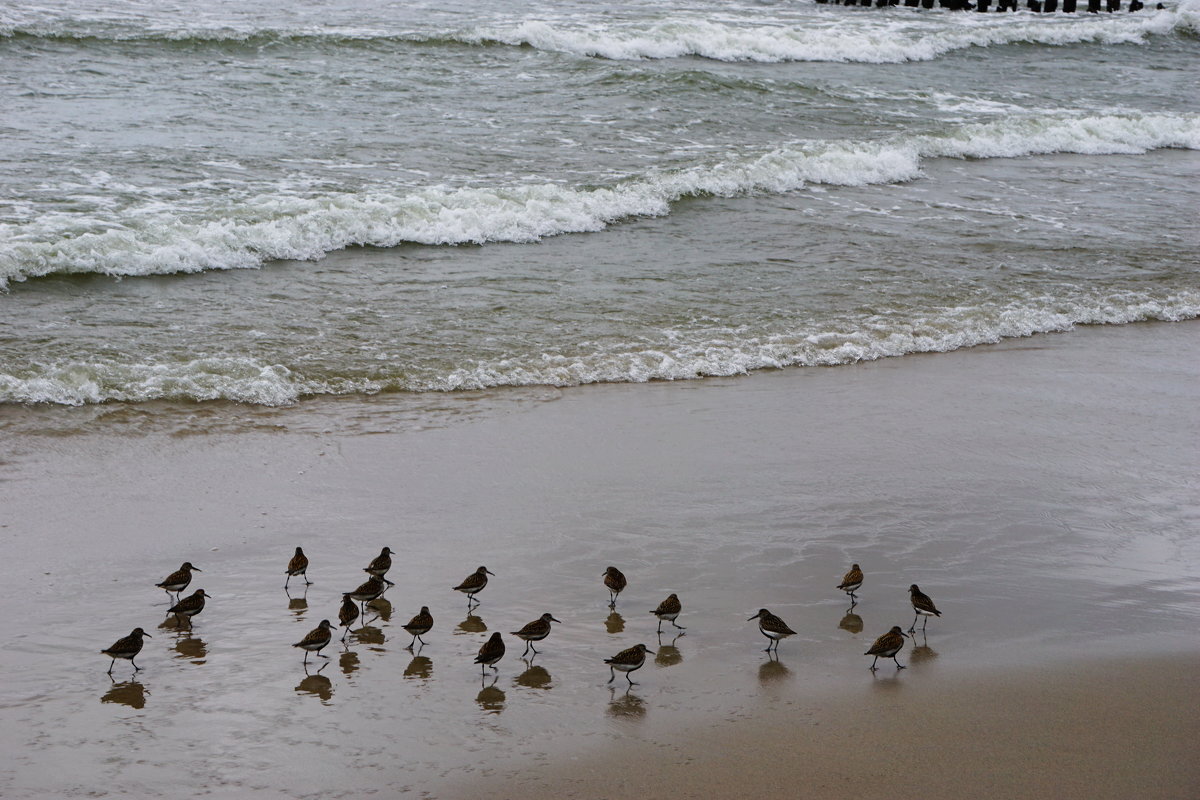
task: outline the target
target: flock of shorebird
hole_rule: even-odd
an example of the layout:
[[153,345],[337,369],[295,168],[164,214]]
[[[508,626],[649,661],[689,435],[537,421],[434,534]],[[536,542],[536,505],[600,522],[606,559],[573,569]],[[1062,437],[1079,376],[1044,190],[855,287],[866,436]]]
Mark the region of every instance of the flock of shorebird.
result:
[[[344,642],[353,623],[367,614],[367,604],[381,597],[388,587],[395,584],[385,577],[392,565],[391,548],[386,547],[364,569],[370,577],[354,591],[344,593],[338,616]],[[179,597],[191,582],[193,572],[202,570],[185,561],[180,568],[156,585],[175,598],[167,613],[175,616],[179,624],[187,623],[204,609],[206,598],[211,599],[201,588],[184,599]],[[643,644],[637,644],[603,661],[610,666],[610,683],[614,682],[616,670],[623,672],[630,685],[635,685],[629,674],[643,666],[647,653],[654,654]],[[101,652],[112,659],[108,672],[110,676],[117,659],[129,660],[137,673],[141,668],[133,661],[142,649],[145,631],[139,627]],[[780,640],[796,634],[782,619],[764,608],[746,621],[757,620],[761,633],[769,639],[765,652],[777,651]],[[878,657],[893,658],[898,669],[904,668],[896,658],[907,636],[898,625],[879,637],[865,655],[875,656],[870,669],[875,672]],[[551,623],[560,622],[549,613],[545,614],[511,634],[527,643],[522,656],[531,651],[537,653],[534,643],[544,640],[551,633]],[[305,666],[310,653],[318,653],[330,643],[335,635],[331,620],[326,619],[293,646],[303,650]],[[479,650],[474,662],[481,666],[481,676],[489,667],[498,672],[496,665],[505,655],[506,647],[500,632],[494,632]],[[453,589],[467,595],[469,612],[479,603],[476,595],[486,587],[489,575],[494,576],[485,566],[481,566]],[[924,616],[923,631],[929,617],[941,615],[931,599],[914,584],[910,588],[910,600],[916,615],[908,634],[915,632],[917,620]],[[672,592],[652,613],[658,618],[658,634],[662,633],[662,622],[669,622],[680,631],[687,630],[675,622],[683,608],[678,596]],[[411,649],[434,626],[428,606],[422,606],[420,612],[401,628],[414,637],[407,649]],[[610,565],[602,574],[603,582],[610,594],[609,607],[615,609],[617,598],[627,585],[625,574]],[[301,547],[297,547],[286,568],[285,591],[292,577],[302,578],[306,586],[311,584],[305,575],[310,562]],[[857,600],[856,590],[863,584],[864,576],[858,564],[853,564],[837,587],[850,597],[852,610]]]

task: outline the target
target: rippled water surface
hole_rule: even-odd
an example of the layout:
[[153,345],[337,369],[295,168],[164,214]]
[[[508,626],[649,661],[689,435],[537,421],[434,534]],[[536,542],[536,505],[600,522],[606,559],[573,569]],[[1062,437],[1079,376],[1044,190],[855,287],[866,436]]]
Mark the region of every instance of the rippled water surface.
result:
[[321,395],[690,378],[944,350],[1083,323],[1188,319],[1200,309],[1195,257],[1198,159],[1196,12],[1191,5],[1112,15],[955,14],[898,8],[864,12],[812,4],[420,5],[304,3],[272,8],[229,2],[204,7],[133,3],[16,4],[0,14],[4,117],[0,171],[0,402],[69,404],[224,399],[275,406]]

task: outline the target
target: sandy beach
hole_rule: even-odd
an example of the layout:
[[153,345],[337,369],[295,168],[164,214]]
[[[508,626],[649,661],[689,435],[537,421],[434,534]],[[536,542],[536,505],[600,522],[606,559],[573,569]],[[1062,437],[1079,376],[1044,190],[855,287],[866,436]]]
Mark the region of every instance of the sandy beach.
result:
[[[153,409],[4,409],[0,473],[0,584],[4,621],[0,795],[14,798],[79,796],[338,797],[344,796],[731,797],[767,791],[799,797],[883,793],[926,796],[1195,797],[1200,777],[1189,755],[1197,732],[1196,625],[1200,613],[1197,322],[1090,328],[951,353],[714,380],[439,396],[310,402],[285,410],[203,404]],[[306,672],[291,643],[329,616],[383,544],[398,552],[381,616]],[[918,582],[944,611],[916,641],[872,675],[862,654],[878,634],[912,621],[906,587]],[[491,630],[513,631],[547,610],[563,621],[527,663],[514,639],[494,681],[471,662]],[[188,632],[164,622],[166,596],[153,585],[186,559],[203,569],[192,584],[214,596]],[[139,624],[150,632],[137,679],[122,661],[110,681],[98,651]],[[630,689],[609,687],[603,659],[639,641],[657,651]],[[796,629],[773,661],[749,616],[765,605]],[[670,591],[681,595],[686,636],[658,638],[649,611]],[[451,587],[483,562],[496,574],[474,613]],[[425,650],[410,654],[401,625],[424,604],[437,619]],[[283,568],[296,544],[310,554],[312,587],[283,593]],[[834,587],[853,560],[868,576],[853,610]],[[630,583],[611,613],[599,573],[619,564]]]

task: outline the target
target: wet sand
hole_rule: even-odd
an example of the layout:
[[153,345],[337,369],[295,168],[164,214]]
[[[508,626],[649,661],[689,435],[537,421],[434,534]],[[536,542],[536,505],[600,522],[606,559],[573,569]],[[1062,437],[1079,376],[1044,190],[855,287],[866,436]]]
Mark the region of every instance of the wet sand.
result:
[[598,798],[617,797],[686,798],[769,796],[810,798],[839,797],[918,797],[934,800],[979,797],[1128,798],[1195,798],[1200,790],[1200,767],[1194,754],[1200,723],[1193,710],[1200,695],[1200,679],[1189,659],[1143,659],[1012,670],[927,682],[897,674],[889,663],[865,694],[799,697],[756,709],[753,718],[715,722],[645,736],[635,732],[594,755],[492,775],[487,781],[448,787],[446,797]]
[[[0,527],[4,649],[0,656],[0,796],[175,796],[181,780],[190,794],[222,797],[459,796],[488,778],[522,792],[606,796],[594,779],[611,767],[648,797],[741,791],[753,773],[792,793],[877,785],[913,754],[913,728],[943,744],[897,778],[904,789],[951,792],[975,779],[1024,796],[1095,789],[1092,796],[1195,796],[1196,776],[1177,748],[1196,730],[1181,714],[1200,698],[1190,673],[1200,612],[1200,538],[1197,534],[1200,329],[1196,322],[1085,329],[957,352],[834,368],[780,371],[736,379],[428,398],[425,412],[405,398],[319,402],[276,411],[225,406],[0,412]],[[398,551],[382,616],[306,671],[291,643],[328,616],[384,544]],[[943,608],[898,677],[886,663],[874,677],[862,653],[878,634],[913,620],[905,589],[915,581]],[[512,638],[498,674],[484,679],[471,659],[492,630],[512,631],[548,610],[563,620],[530,664]],[[187,559],[204,569],[192,584],[214,596],[188,632],[163,624],[166,596],[152,585]],[[641,640],[658,651],[631,692],[608,686],[603,659]],[[136,681],[123,661],[109,680],[100,650],[139,624],[151,633]],[[765,605],[798,631],[771,661],[750,615]],[[683,598],[686,636],[659,639],[648,611],[673,590]],[[473,614],[452,587],[482,562],[496,574]],[[284,594],[282,569],[297,544],[310,554],[312,587]],[[426,604],[437,621],[418,655],[399,626]],[[852,560],[868,577],[852,612],[834,587]],[[599,575],[611,562],[631,579],[613,613]],[[797,753],[780,778],[753,769],[757,756]],[[1021,725],[1036,722],[1037,753],[1020,740]]]

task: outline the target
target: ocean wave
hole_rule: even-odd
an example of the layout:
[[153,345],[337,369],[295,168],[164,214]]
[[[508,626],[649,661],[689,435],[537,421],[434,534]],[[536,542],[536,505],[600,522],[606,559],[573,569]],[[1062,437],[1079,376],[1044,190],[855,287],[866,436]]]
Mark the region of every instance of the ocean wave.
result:
[[941,17],[934,23],[899,15],[876,18],[807,19],[804,23],[751,25],[694,19],[618,25],[585,25],[529,21],[513,26],[489,28],[464,38],[468,42],[497,43],[613,60],[634,60],[696,57],[729,62],[744,61],[771,63],[795,61],[897,63],[932,60],[956,50],[1012,44],[1059,46],[1078,44],[1143,44],[1154,36],[1194,30],[1196,14],[1189,8],[1112,16],[1038,15],[1020,16],[967,14]]
[[919,177],[923,158],[991,158],[1053,153],[1109,154],[1142,152],[1169,147],[1200,149],[1200,114],[1135,114],[1123,115],[1047,116],[1011,117],[991,123],[960,126],[935,135],[909,135],[881,141],[800,143],[751,154],[731,153],[719,161],[682,169],[637,175],[600,187],[575,187],[554,183],[462,188],[433,187],[398,193],[384,187],[348,193],[262,195],[202,209],[165,209],[160,201],[85,218],[78,214],[50,214],[27,223],[0,225],[0,289],[15,281],[55,274],[153,275],[255,267],[272,260],[313,260],[348,246],[440,245],[535,242],[547,236],[598,231],[621,219],[669,214],[672,204],[686,197],[789,192],[810,184],[855,186],[909,181]]
[[741,329],[665,332],[656,348],[621,346],[585,353],[541,353],[490,361],[476,361],[438,374],[398,364],[390,375],[379,377],[306,375],[280,364],[266,364],[247,357],[211,357],[163,363],[128,363],[111,360],[71,361],[32,365],[17,372],[0,374],[0,404],[53,404],[74,406],[112,402],[225,400],[267,406],[291,405],[307,396],[369,394],[388,391],[443,392],[522,386],[567,387],[598,383],[680,380],[740,375],[763,369],[811,366],[834,366],[918,353],[943,352],[1042,333],[1065,331],[1079,325],[1188,320],[1200,317],[1200,291],[1160,295],[1130,292],[1098,294],[1081,290],[1072,295],[1031,297],[1009,302],[946,308],[930,314],[901,317],[874,316],[771,334],[753,334]]
[[134,42],[245,47],[296,46],[343,46],[528,47],[544,51],[615,60],[637,60],[694,57],[724,61],[778,62],[803,61],[894,63],[931,60],[960,49],[1018,44],[1061,46],[1077,44],[1144,44],[1152,37],[1173,33],[1194,34],[1200,29],[1200,1],[1186,0],[1174,7],[1156,11],[1102,15],[911,14],[905,8],[874,14],[830,16],[814,6],[798,16],[794,12],[773,18],[764,17],[759,7],[752,17],[731,16],[718,20],[696,15],[622,21],[563,18],[489,22],[466,28],[400,30],[370,27],[310,25],[297,27],[166,22],[157,20],[94,19],[63,17],[0,20],[0,39],[70,41],[81,43]]

